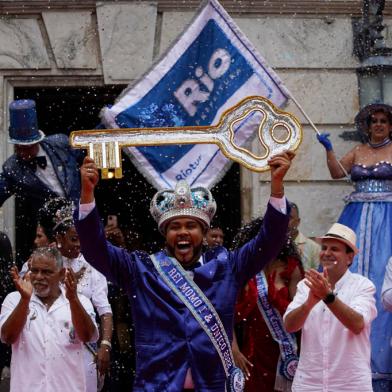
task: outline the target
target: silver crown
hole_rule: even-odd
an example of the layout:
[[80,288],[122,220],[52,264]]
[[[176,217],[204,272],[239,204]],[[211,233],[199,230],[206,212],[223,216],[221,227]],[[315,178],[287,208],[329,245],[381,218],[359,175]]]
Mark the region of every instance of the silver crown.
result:
[[161,233],[164,233],[166,225],[170,219],[177,217],[191,217],[200,221],[205,227],[209,227],[211,221],[216,211],[216,203],[210,191],[203,187],[190,188],[186,181],[181,180],[176,185],[175,190],[167,189],[157,192],[151,201],[150,206],[150,212],[156,222]]
[[[63,225],[67,228],[72,227],[74,224],[73,219],[73,215],[74,207],[72,202],[65,201],[65,198],[64,200],[65,204],[58,209],[57,209],[53,216],[53,223],[54,225],[52,230],[55,231],[59,227]],[[55,202],[57,201],[62,199],[61,198],[58,198],[51,200]]]

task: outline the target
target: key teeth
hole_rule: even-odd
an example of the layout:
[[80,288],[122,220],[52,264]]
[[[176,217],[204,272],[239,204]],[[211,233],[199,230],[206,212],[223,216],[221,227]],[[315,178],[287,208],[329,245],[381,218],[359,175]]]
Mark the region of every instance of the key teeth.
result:
[[116,179],[120,179],[123,177],[122,168],[116,168],[112,169],[104,168],[105,169],[101,169],[101,179],[108,180],[115,178]]
[[105,168],[106,169],[101,169],[101,178],[103,179],[107,179],[111,178],[109,176],[109,170]]

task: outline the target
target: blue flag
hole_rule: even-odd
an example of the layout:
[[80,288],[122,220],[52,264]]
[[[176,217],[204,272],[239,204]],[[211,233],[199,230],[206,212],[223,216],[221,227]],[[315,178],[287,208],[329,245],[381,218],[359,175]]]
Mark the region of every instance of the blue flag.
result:
[[[142,78],[124,91],[111,108],[105,108],[102,113],[102,121],[107,128],[177,127],[186,126],[203,126],[217,123],[222,113],[247,96],[258,95],[265,97],[281,108],[287,101],[289,94],[280,80],[244,35],[217,0],[208,0],[200,10],[191,23],[174,44]],[[199,145],[182,145],[138,147],[129,147],[124,149],[138,169],[156,189],[173,188],[178,180],[186,180],[190,185],[204,186],[210,188],[218,182],[227,170],[231,163],[214,144],[201,144]],[[243,145],[253,137],[257,128],[250,122],[245,121],[236,128],[236,144]]]

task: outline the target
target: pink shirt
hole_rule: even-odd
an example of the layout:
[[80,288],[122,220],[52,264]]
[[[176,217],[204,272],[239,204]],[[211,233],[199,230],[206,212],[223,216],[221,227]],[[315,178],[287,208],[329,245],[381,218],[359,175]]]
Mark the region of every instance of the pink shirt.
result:
[[[351,391],[372,392],[370,357],[371,348],[369,339],[371,323],[377,314],[374,295],[375,287],[371,281],[360,275],[352,273],[348,270],[336,284],[334,291],[340,300],[364,317],[365,326],[361,333],[357,335],[353,333],[342,324],[332,313],[324,302],[320,301],[311,311],[302,328],[301,353],[292,388],[292,392],[345,391]],[[289,305],[284,316],[300,306],[305,302],[308,296],[309,289],[302,280],[298,285],[296,294],[293,300]]]

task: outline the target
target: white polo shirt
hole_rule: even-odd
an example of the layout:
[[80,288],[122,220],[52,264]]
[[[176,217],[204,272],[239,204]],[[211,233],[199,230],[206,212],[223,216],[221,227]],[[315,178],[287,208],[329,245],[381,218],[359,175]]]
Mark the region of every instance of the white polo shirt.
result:
[[[42,301],[33,294],[29,306],[29,312],[26,323],[18,339],[12,346],[11,371],[11,387],[10,392],[52,392],[56,391],[79,392],[86,391],[86,385],[83,361],[83,344],[76,335],[72,322],[69,302],[63,292],[47,311]],[[12,292],[5,299],[2,306],[0,317],[0,329],[18,304],[21,297],[19,292]],[[95,314],[91,303],[86,297],[79,295],[80,301],[95,324]],[[98,330],[96,326],[96,331],[91,342],[98,340]]]

